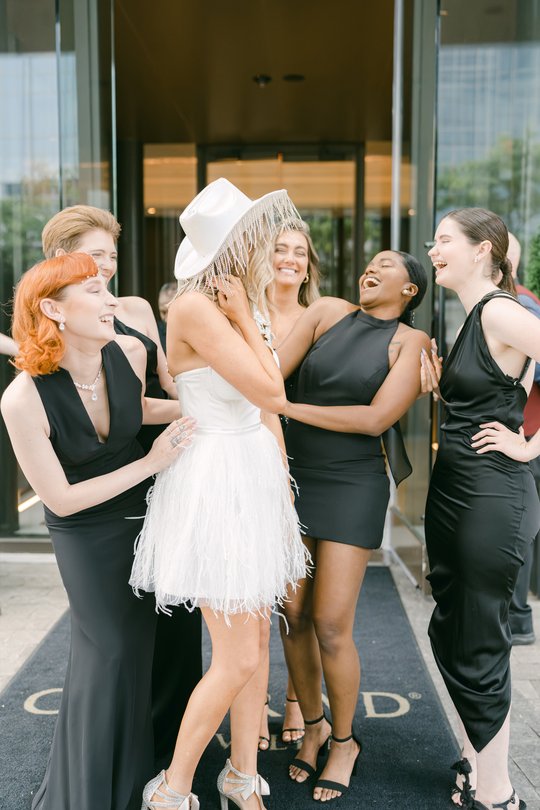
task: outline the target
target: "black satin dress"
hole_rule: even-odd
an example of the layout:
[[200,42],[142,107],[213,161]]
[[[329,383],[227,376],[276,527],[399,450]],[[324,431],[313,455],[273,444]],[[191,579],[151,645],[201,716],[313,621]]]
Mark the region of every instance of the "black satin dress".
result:
[[[98,505],[63,518],[45,508],[45,517],[71,610],[71,643],[67,673],[45,778],[33,801],[32,810],[140,810],[142,788],[154,770],[150,693],[153,649],[156,623],[155,602],[150,596],[138,600],[128,583],[133,559],[133,546],[146,510],[148,480]],[[141,384],[120,347],[113,340],[102,351],[110,409],[110,428],[107,440],[101,443],[69,373],[62,369],[52,374],[34,378],[50,427],[50,439],[69,483],[73,484],[109,473],[142,457],[143,453],[136,437],[141,425]]]
[[[389,493],[389,481],[380,437],[326,430],[289,419],[285,435],[287,453],[290,459],[290,470],[299,490],[295,504],[305,534],[316,539],[330,540],[373,550],[381,545]],[[358,310],[346,316],[323,334],[310,349],[299,368],[294,387],[294,401],[321,406],[369,405],[389,372],[388,349],[400,322],[396,319],[381,320]],[[411,472],[398,425],[384,437],[389,462],[397,483]]]
[[[158,617],[154,653],[152,684],[152,709],[157,769],[168,764],[173,752],[180,723],[190,695],[202,676],[201,629],[201,617],[199,609],[189,612],[184,606],[173,607],[171,616],[161,613]],[[157,346],[150,337],[114,318],[115,333],[136,337],[142,342],[147,352],[146,379],[146,396],[160,399],[168,397],[160,385],[157,367]],[[136,438],[147,453],[154,440],[165,429],[166,425],[143,425]]]
[[540,524],[540,508],[535,483],[528,464],[515,461],[498,451],[478,455],[471,445],[471,437],[480,430],[480,424],[498,420],[516,433],[522,423],[527,394],[520,382],[527,370],[528,360],[518,380],[506,375],[492,358],[485,340],[481,322],[482,309],[494,297],[510,297],[500,291],[487,295],[472,309],[444,366],[440,387],[447,415],[428,493],[425,526],[427,548],[431,571],[429,577],[436,605],[429,627],[429,633],[435,658],[468,736],[476,751],[480,752],[501,729],[510,708],[511,691],[510,676],[511,634],[508,621],[508,610],[518,573]]

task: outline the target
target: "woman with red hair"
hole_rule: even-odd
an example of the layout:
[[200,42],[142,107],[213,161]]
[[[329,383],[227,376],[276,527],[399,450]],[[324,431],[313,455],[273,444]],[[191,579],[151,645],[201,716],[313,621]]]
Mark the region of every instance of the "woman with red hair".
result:
[[[14,363],[21,372],[5,391],[0,406],[20,467],[44,504],[46,521],[70,604],[72,640],[62,701],[45,778],[34,799],[33,810],[139,810],[141,789],[153,769],[150,700],[151,673],[156,614],[153,599],[136,599],[128,583],[135,541],[146,509],[146,496],[151,476],[174,462],[189,439],[194,424],[192,419],[178,419],[178,402],[142,397],[147,353],[136,338],[115,335],[113,322],[116,303],[91,256],[74,253],[47,260],[27,271],[15,292],[13,335],[20,348]],[[136,439],[141,423],[158,424],[171,422],[145,456]]]

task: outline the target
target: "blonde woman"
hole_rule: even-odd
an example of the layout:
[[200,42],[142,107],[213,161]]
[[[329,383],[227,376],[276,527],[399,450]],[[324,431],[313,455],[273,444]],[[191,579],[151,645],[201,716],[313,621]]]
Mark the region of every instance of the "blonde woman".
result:
[[[277,438],[261,421],[261,410],[273,415],[273,426],[286,401],[282,375],[261,333],[267,331],[258,311],[265,308],[264,292],[273,275],[256,274],[248,263],[250,245],[269,238],[276,221],[296,214],[285,191],[274,192],[253,202],[223,178],[204,188],[179,218],[186,235],[179,248],[174,272],[180,287],[168,315],[168,357],[184,414],[196,413],[199,426],[187,463],[175,464],[167,476],[158,476],[136,554],[131,580],[133,587],[155,591],[157,604],[164,609],[176,604],[200,607],[212,641],[212,664],[192,694],[180,726],[175,752],[170,766],[147,785],[143,795],[143,808],[157,810],[165,804],[172,810],[195,810],[200,806],[191,788],[197,764],[228,710],[231,724],[231,754],[217,781],[223,810],[231,800],[237,807],[261,810],[268,786],[257,773],[257,746],[260,718],[265,698],[268,661],[269,614],[306,573],[306,558],[291,497],[288,474]],[[253,303],[255,320],[247,298]]]
[[[314,246],[307,223],[301,222],[293,227],[283,224],[270,246],[261,246],[255,252],[253,259],[254,265],[264,267],[271,265],[273,272],[273,281],[267,290],[267,299],[272,331],[274,348],[278,350],[308,306],[320,297],[319,288],[320,279],[319,258]],[[289,675],[287,684],[285,710],[281,738],[284,744],[296,744],[305,734],[302,715],[292,680]],[[262,752],[270,747],[270,735],[268,721],[268,704],[264,705],[259,738],[259,748]],[[294,387],[294,373],[284,384],[290,399]],[[286,420],[282,420],[284,431],[286,427]]]

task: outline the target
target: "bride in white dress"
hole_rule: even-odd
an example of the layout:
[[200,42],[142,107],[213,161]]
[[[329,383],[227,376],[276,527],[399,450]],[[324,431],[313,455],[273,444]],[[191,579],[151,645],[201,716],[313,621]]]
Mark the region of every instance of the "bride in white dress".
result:
[[183,415],[197,415],[197,428],[191,445],[171,468],[157,477],[138,544],[130,582],[135,589],[155,592],[158,608],[179,604],[200,607],[212,640],[212,663],[190,698],[179,732],[172,764],[145,787],[143,809],[197,810],[199,802],[191,791],[193,775],[202,754],[230,708],[231,755],[217,781],[223,810],[230,800],[239,807],[261,810],[269,787],[257,773],[258,723],[266,695],[270,612],[286,598],[287,591],[306,575],[306,557],[291,496],[278,414],[286,403],[282,376],[265,339],[258,308],[264,309],[264,292],[273,277],[255,276],[248,261],[254,241],[269,238],[281,220],[299,217],[284,191],[274,192],[253,202],[223,178],[209,185],[192,202],[179,219],[187,235],[179,249],[174,270],[180,286],[168,314],[168,364],[175,379]]

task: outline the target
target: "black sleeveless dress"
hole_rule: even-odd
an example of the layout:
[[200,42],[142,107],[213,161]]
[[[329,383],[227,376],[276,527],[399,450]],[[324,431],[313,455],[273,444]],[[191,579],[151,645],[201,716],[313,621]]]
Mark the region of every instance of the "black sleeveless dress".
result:
[[[287,453],[290,458],[290,470],[299,490],[295,505],[305,532],[310,537],[372,549],[378,548],[382,541],[385,518],[389,497],[389,483],[380,437],[332,431],[315,427],[290,419],[285,434]],[[369,405],[389,372],[388,347],[399,325],[398,319],[382,320],[358,310],[344,317],[320,337],[311,348],[299,368],[294,387],[294,401],[321,406],[352,405]],[[384,444],[397,482],[411,472],[399,431],[395,425],[394,436],[397,441]]]
[[[156,621],[155,604],[152,598],[137,599],[128,583],[133,557],[133,547],[146,510],[148,480],[100,504],[63,518],[45,507],[45,517],[71,610],[71,646],[61,705],[45,777],[33,801],[32,810],[140,810],[142,788],[154,769],[150,696],[152,660]],[[136,437],[141,425],[141,384],[120,347],[113,341],[101,350],[110,406],[110,430],[107,440],[101,443],[69,373],[65,369],[34,379],[50,425],[50,439],[69,483],[73,484],[109,473],[140,458],[143,454]]]
[[[147,353],[147,359],[145,377],[145,395],[157,399],[167,399],[167,395],[161,387],[157,367],[157,352],[158,348],[155,342],[150,338],[136,329],[125,324],[116,317],[114,319],[114,329],[117,334],[136,337],[143,345]],[[148,453],[154,441],[166,427],[166,425],[142,425],[137,438],[145,453]]]
[[[183,605],[173,608],[171,616],[161,613],[158,617],[154,653],[152,681],[152,710],[157,770],[168,764],[173,752],[180,723],[190,695],[202,676],[201,627],[201,617],[199,609],[189,612]],[[157,346],[150,337],[114,318],[115,333],[135,337],[141,341],[147,352],[145,396],[159,399],[167,398],[166,393],[162,390],[157,369]],[[143,425],[136,436],[144,451],[148,452],[157,436],[165,429],[167,425]]]
[[526,372],[529,360],[518,380],[506,375],[493,359],[486,343],[481,322],[482,309],[494,297],[511,297],[501,292],[493,292],[484,297],[470,312],[443,369],[440,387],[447,414],[428,492],[425,524],[426,542],[431,571],[429,578],[436,604],[429,629],[435,659],[470,740],[477,751],[481,751],[499,731],[509,711],[511,694],[510,675],[511,634],[508,622],[508,609],[519,570],[540,524],[540,509],[535,483],[528,464],[515,461],[498,451],[478,455],[469,442],[482,423],[497,421],[516,432],[522,423],[527,394],[520,382]]

